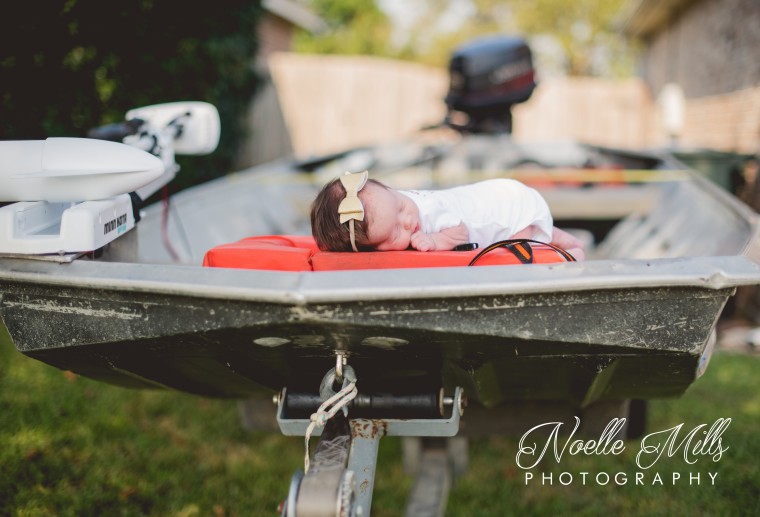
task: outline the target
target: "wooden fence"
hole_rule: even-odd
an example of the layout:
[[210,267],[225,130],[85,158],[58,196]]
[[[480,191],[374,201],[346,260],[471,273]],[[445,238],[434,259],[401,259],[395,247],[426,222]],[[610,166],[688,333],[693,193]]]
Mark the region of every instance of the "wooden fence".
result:
[[[265,87],[258,96],[250,116],[252,139],[242,152],[240,168],[288,155],[304,158],[362,145],[403,139],[417,132],[421,127],[442,121],[445,114],[444,98],[448,85],[448,71],[407,62],[360,56],[320,56],[277,52],[270,57]],[[514,107],[514,139],[522,141],[542,141],[563,139],[633,149],[668,145],[668,140],[660,126],[658,108],[644,82],[638,79],[560,78],[540,82],[530,101]],[[730,151],[755,152],[760,142],[760,88],[720,97],[688,100],[685,109],[685,125],[681,143]]]

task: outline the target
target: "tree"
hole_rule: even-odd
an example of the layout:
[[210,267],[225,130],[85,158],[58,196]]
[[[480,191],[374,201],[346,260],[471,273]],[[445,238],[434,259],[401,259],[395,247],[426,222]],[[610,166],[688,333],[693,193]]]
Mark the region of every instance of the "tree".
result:
[[375,0],[312,0],[311,5],[314,10],[328,24],[328,31],[324,34],[299,33],[295,38],[294,45],[296,51],[309,53],[390,56],[394,53],[390,43],[391,26],[387,17],[378,7]]
[[529,35],[547,34],[555,38],[565,52],[567,59],[567,72],[571,75],[603,75],[630,72],[633,62],[631,52],[622,36],[615,29],[614,25],[620,14],[622,6],[628,0],[512,0],[515,25]]
[[14,16],[4,16],[0,26],[0,139],[42,139],[52,136],[85,136],[88,129],[99,125],[123,120],[126,110],[144,105],[184,100],[201,100],[217,105],[222,121],[222,135],[218,151],[207,157],[179,158],[184,171],[172,186],[175,190],[213,178],[230,170],[240,141],[245,135],[242,116],[246,112],[256,85],[253,61],[257,46],[255,32],[260,16],[260,3],[247,0],[219,0],[211,10],[206,3],[174,0],[147,0],[123,2],[104,2],[100,0],[54,0],[43,4],[34,1],[14,3]]
[[[547,45],[559,50],[562,72],[572,75],[626,75],[632,73],[635,54],[615,26],[625,0],[420,0],[425,6],[411,31],[410,45],[414,50],[415,59],[432,65],[445,66],[454,47],[475,37],[500,33],[527,37],[540,61]],[[459,21],[455,28],[441,28],[441,19],[453,17]]]

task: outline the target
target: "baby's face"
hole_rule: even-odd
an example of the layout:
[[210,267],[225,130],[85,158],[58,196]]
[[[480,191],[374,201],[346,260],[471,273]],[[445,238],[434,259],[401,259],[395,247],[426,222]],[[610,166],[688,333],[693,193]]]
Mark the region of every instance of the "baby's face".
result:
[[412,234],[420,230],[420,218],[418,209],[415,203],[404,195],[394,190],[384,188],[370,183],[361,191],[361,196],[365,209],[367,220],[367,232],[370,246],[379,251],[405,250],[409,248]]

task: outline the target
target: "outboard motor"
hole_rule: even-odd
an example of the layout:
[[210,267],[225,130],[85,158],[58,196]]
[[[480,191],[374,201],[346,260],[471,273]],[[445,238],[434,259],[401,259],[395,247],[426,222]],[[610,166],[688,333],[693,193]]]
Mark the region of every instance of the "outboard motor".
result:
[[447,125],[463,132],[476,133],[511,133],[512,127],[511,106],[529,100],[536,85],[531,51],[525,40],[519,37],[493,36],[472,41],[460,47],[453,52],[449,63],[450,79],[450,87],[445,99],[448,109],[446,120]]

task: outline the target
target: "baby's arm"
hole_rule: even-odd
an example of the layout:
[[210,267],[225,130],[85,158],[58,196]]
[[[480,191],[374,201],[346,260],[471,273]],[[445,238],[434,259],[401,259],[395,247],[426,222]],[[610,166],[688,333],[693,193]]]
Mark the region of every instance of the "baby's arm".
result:
[[415,249],[421,251],[436,251],[451,250],[458,245],[467,243],[469,238],[469,232],[463,222],[458,225],[450,228],[445,228],[438,232],[427,234],[419,231],[411,235],[411,246]]

